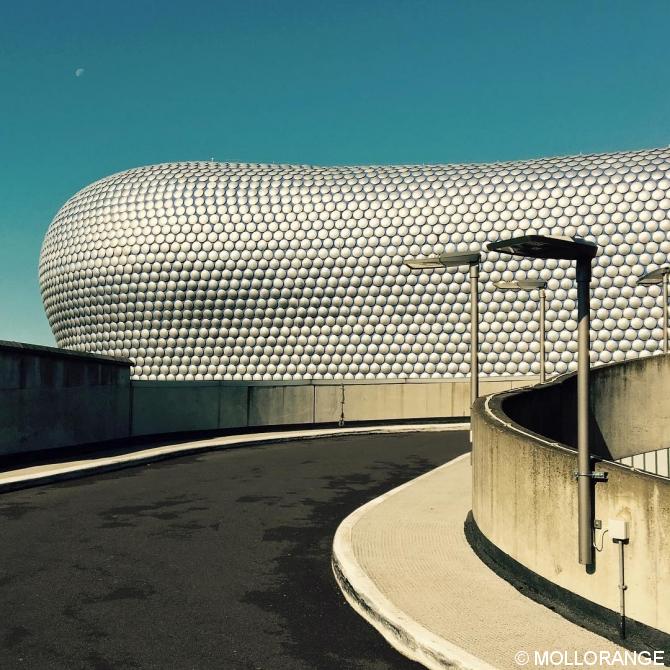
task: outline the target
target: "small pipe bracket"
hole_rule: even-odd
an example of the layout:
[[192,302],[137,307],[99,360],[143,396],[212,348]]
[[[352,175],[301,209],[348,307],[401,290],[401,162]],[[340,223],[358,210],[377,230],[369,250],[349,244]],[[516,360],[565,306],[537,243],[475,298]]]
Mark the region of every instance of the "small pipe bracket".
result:
[[581,473],[577,471],[574,471],[574,477],[576,481],[581,477],[588,477],[597,482],[608,482],[608,472],[593,472]]

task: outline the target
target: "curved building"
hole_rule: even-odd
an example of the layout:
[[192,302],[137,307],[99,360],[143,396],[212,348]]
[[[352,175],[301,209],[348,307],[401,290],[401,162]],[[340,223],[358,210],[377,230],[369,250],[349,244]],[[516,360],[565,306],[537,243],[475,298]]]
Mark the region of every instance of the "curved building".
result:
[[[662,338],[661,309],[656,288],[635,287],[634,279],[647,268],[668,262],[670,253],[670,148],[644,151],[477,165],[326,167],[181,162],[138,168],[107,177],[81,190],[62,207],[48,229],[40,257],[40,282],[46,313],[59,346],[76,350],[129,356],[134,362],[134,376],[143,379],[331,379],[465,376],[469,373],[468,270],[417,275],[402,265],[403,258],[453,250],[483,249],[486,242],[521,233],[578,235],[597,241],[601,248],[593,269],[592,342],[594,361],[605,363],[660,350]],[[573,369],[577,350],[574,269],[569,262],[508,259],[488,253],[481,266],[481,367],[484,376],[538,373],[537,295],[500,292],[491,282],[516,278],[548,279],[547,372],[558,373]]]

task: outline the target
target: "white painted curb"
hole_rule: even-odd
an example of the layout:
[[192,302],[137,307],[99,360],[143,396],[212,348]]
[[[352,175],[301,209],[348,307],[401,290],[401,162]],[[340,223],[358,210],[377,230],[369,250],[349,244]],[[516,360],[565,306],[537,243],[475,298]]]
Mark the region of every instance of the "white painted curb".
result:
[[468,423],[448,424],[418,424],[389,424],[343,428],[322,428],[230,435],[160,446],[127,453],[68,462],[34,466],[0,473],[0,493],[12,490],[131,467],[191,453],[269,443],[357,434],[402,433],[407,432],[439,432],[468,429]]
[[381,592],[356,559],[352,544],[352,530],[363,516],[390,497],[439,470],[449,467],[470,456],[469,452],[368,502],[348,516],[338,527],[333,541],[332,556],[332,568],[339,587],[352,608],[378,630],[387,641],[402,654],[432,670],[457,669],[462,670],[496,670],[494,667],[430,631],[397,607]]

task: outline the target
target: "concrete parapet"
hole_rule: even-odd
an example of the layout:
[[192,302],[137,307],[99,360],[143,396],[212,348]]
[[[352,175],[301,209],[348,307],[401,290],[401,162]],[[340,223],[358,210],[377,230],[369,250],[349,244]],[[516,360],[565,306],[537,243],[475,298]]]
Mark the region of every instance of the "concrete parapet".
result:
[[[214,430],[242,430],[259,427],[387,421],[464,418],[469,415],[469,379],[424,379],[275,381],[130,381],[129,376],[130,362],[123,359],[15,343],[0,342],[0,455],[128,438],[132,436]],[[481,380],[484,392],[500,391],[535,382],[535,377],[498,377]]]
[[[590,397],[590,439],[592,452],[601,457],[614,460],[670,447],[670,406],[667,401],[670,384],[670,356],[658,355],[620,363],[596,367],[591,370]],[[510,395],[505,402],[505,413],[520,425],[533,432],[570,446],[576,446],[576,374],[561,376],[542,386],[534,387],[533,392]]]
[[113,357],[79,353],[47,347],[2,341],[0,345],[0,456],[127,437],[130,428],[130,361]]
[[670,392],[670,355],[658,355],[601,367],[594,370],[590,393],[593,412],[600,435],[616,459],[670,447],[670,404],[668,400]]
[[202,382],[186,385],[176,382],[150,382],[139,384],[133,382],[132,389],[133,417],[131,433],[136,435],[204,430],[213,430],[220,427],[220,390],[217,382]]
[[273,385],[271,386],[252,386],[248,387],[249,401],[249,407],[248,426],[253,427],[278,425],[305,424],[314,423],[314,385]]
[[[327,381],[303,382],[248,382],[206,381],[199,382],[133,381],[133,413],[132,435],[140,435],[198,430],[338,423],[342,421],[349,423],[391,420],[462,418],[469,416],[469,380],[401,380],[331,382]],[[534,378],[501,378],[482,381],[482,389],[488,392],[502,391],[534,382]]]
[[[577,487],[573,474],[577,466],[574,437],[576,406],[574,376],[565,377],[544,386],[478,399],[472,415],[473,450],[473,515],[479,529],[488,540],[524,567],[575,594],[615,612],[619,606],[619,553],[607,532],[610,519],[623,519],[629,523],[630,541],[625,545],[626,611],[628,618],[670,634],[670,552],[670,479],[639,472],[605,459],[595,464],[595,471],[608,471],[609,481],[595,485],[595,518],[602,521],[602,529],[594,532],[597,549],[594,568],[588,571],[578,563],[577,530]],[[658,393],[668,366],[668,357],[657,357],[603,367],[593,370],[591,430],[600,456],[622,457],[639,447],[642,452],[668,431],[663,403],[648,397],[645,389]]]

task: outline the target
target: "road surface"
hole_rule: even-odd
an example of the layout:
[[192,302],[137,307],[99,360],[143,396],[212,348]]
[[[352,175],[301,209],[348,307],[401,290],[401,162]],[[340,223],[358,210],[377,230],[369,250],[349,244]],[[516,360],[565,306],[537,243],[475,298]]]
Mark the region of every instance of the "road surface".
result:
[[0,495],[0,668],[163,669],[284,670],[415,669],[419,667],[398,654],[344,602],[329,568],[332,537],[341,520],[366,501],[468,450],[467,431],[384,435],[354,435],[234,449],[186,457],[64,483]]

